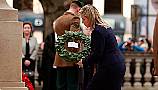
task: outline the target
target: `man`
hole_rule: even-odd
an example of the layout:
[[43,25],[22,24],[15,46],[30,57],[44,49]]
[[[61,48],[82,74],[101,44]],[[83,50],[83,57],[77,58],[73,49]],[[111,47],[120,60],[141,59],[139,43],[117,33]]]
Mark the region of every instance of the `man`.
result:
[[[62,59],[58,54],[58,52],[56,52],[55,60],[54,64],[54,67],[58,68],[57,69],[57,90],[78,90],[78,65],[77,67],[76,63],[72,62],[68,62]],[[72,1],[72,4],[71,2],[70,7],[68,11],[67,11],[61,16],[55,20],[54,25],[54,30],[58,37],[59,36],[60,36],[64,34],[65,32],[65,30],[71,31],[75,31],[80,30],[80,19],[78,15],[78,13],[80,9],[82,6],[82,4],[78,1]],[[64,47],[68,50],[72,50],[71,51],[73,50],[67,47]]]
[[55,44],[54,46],[55,42],[55,36],[53,31],[52,33],[51,33],[47,36],[45,41],[44,43],[44,47],[42,57],[42,65],[41,70],[38,71],[42,71],[40,74],[41,77],[42,75],[43,82],[43,86],[42,90],[56,90],[56,69],[52,67],[54,62],[55,56]]

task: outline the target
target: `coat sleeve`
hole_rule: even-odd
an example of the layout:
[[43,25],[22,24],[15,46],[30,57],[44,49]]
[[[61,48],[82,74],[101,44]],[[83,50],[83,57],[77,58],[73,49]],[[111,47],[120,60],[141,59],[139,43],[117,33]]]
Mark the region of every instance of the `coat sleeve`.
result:
[[35,45],[34,49],[30,57],[31,59],[35,60],[38,50],[39,47],[38,46],[37,39],[35,38],[34,37],[35,41],[34,39]]

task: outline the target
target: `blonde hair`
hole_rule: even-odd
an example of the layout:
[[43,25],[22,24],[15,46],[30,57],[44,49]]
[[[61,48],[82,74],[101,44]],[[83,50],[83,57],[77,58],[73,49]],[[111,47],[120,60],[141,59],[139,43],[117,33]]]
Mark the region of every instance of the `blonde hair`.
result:
[[109,25],[104,21],[102,19],[97,9],[93,6],[89,4],[87,5],[85,5],[85,6],[81,8],[80,12],[81,16],[85,16],[86,17],[90,20],[91,24],[89,24],[93,27],[91,28],[95,28],[95,24],[102,25],[105,27],[109,27]]

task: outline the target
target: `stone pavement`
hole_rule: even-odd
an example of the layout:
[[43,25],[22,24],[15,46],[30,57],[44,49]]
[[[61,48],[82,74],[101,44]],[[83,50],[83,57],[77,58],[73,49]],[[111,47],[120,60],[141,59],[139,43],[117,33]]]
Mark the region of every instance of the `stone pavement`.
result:
[[42,90],[42,82],[40,86],[36,80],[35,82],[35,90]]
[[[158,90],[158,86],[154,87],[149,87],[151,86],[147,87],[122,87],[122,90]],[[39,86],[37,80],[35,83],[35,90],[42,90],[42,86],[43,85]]]

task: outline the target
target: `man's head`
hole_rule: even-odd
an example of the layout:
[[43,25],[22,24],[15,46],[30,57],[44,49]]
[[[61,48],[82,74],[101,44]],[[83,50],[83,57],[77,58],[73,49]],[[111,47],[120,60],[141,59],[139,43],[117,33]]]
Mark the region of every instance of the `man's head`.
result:
[[81,2],[76,0],[74,2],[73,0],[71,4],[70,5],[70,9],[75,9],[78,13],[80,9],[82,6],[83,6]]

